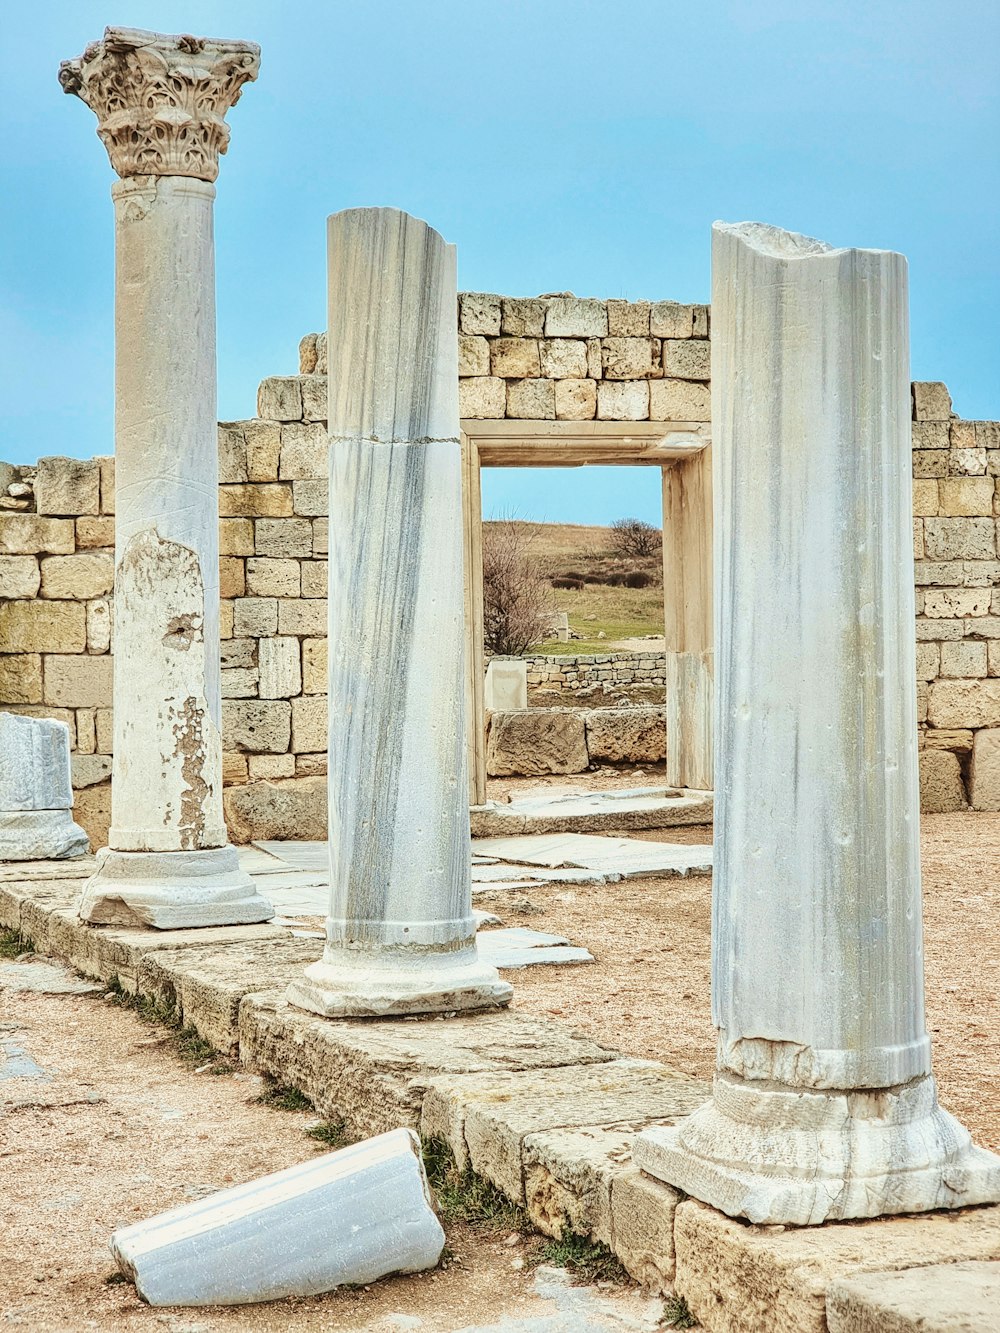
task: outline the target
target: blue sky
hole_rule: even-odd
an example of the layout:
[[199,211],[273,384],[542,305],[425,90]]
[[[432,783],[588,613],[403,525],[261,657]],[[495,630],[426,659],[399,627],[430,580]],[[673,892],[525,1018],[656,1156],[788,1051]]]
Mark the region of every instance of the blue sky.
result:
[[[258,379],[297,370],[297,340],[324,323],[324,216],[345,206],[386,204],[423,216],[459,247],[459,287],[521,295],[568,289],[581,296],[708,300],[710,222],[755,218],[818,236],[834,244],[897,248],[910,262],[913,375],[948,382],[958,412],[969,418],[1000,416],[1000,250],[997,245],[1000,13],[996,0],[687,0],[384,0],[380,3],[167,2],[51,0],[40,7],[5,5],[0,46],[5,187],[0,194],[0,458],[26,463],[46,454],[88,455],[113,451],[113,233],[109,190],[113,175],[88,107],[60,91],[56,69],[112,23],[259,41],[263,49],[261,74],[228,117],[234,134],[218,180],[217,235],[220,416],[252,416]],[[583,469],[561,473],[493,472],[486,476],[485,507],[542,519],[597,523],[631,513],[659,522],[659,478],[646,469]]]

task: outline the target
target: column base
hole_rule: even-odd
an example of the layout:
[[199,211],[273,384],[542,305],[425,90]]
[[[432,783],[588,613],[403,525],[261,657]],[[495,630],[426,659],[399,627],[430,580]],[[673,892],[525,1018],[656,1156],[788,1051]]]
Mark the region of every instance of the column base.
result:
[[636,1137],[632,1158],[643,1171],[728,1214],[759,1224],[813,1225],[825,1222],[959,1207],[1000,1201],[1000,1157],[974,1146],[967,1130],[939,1105],[932,1075],[897,1088],[853,1091],[797,1089],[774,1083],[755,1083],[722,1073],[716,1075],[713,1098],[677,1127],[651,1127]]
[[407,956],[405,951],[387,950],[380,952],[327,947],[323,958],[306,969],[303,980],[291,983],[285,995],[290,1004],[327,1017],[384,1017],[501,1007],[511,1002],[512,986],[500,978],[496,969],[482,962],[475,947],[454,951],[433,951]]
[[24,810],[0,812],[0,861],[20,861],[70,858],[87,854],[90,848],[89,839],[85,831],[73,821],[70,809],[53,810]]
[[274,906],[259,894],[251,878],[240,869],[236,847],[230,846],[196,851],[138,852],[103,848],[98,852],[96,871],[85,884],[78,910],[80,918],[91,925],[148,926],[164,930],[259,923],[274,917]]

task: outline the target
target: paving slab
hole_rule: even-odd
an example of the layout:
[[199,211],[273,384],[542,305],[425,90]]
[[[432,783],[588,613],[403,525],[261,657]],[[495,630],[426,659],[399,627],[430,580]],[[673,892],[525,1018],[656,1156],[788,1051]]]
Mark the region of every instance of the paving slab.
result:
[[658,828],[712,823],[713,793],[679,791],[666,788],[650,788],[575,793],[541,788],[521,795],[508,803],[490,802],[469,811],[473,838],[562,831],[592,832]]
[[543,869],[524,864],[503,864],[499,863],[481,867],[473,866],[472,881],[473,892],[482,886],[502,889],[516,883],[573,883],[578,884],[593,883],[597,884],[615,881],[621,877],[617,874],[609,874],[573,867],[563,867],[555,869]]
[[322,872],[328,876],[329,872],[329,850],[327,841],[265,840],[256,840],[252,846],[276,858],[297,869]]
[[675,1289],[709,1333],[828,1333],[826,1310],[827,1294],[835,1282],[869,1273],[881,1273],[928,1265],[1000,1260],[1000,1205],[962,1210],[805,1227],[755,1226],[728,1217],[689,1198],[677,1206],[674,1232],[676,1251]]
[[492,1073],[502,1081],[525,1069],[561,1069],[616,1061],[618,1054],[554,1022],[511,1011],[393,1020],[325,1020],[289,1006],[281,994],[246,994],[239,1008],[240,1059],[251,1068],[299,1088],[325,1117],[343,1121],[352,1134],[372,1135],[397,1126],[419,1127],[424,1096],[433,1081],[447,1074]]
[[526,1204],[522,1145],[527,1136],[554,1129],[608,1127],[628,1128],[633,1135],[652,1123],[674,1123],[705,1102],[711,1093],[710,1085],[657,1062],[622,1058],[605,1066],[582,1066],[561,1070],[539,1070],[500,1077],[492,1073],[436,1078],[430,1084],[421,1122],[423,1136],[444,1138],[460,1166],[469,1165],[519,1204]]
[[503,838],[476,839],[475,849],[510,864],[521,866],[532,864],[549,867],[578,867],[622,878],[645,875],[682,875],[711,873],[713,847],[699,844],[670,844],[632,839],[563,832],[544,835],[518,836]]
[[62,860],[21,862],[0,862],[0,882],[21,881],[33,881],[51,879],[81,879],[89,877],[96,867],[96,860],[92,855]]
[[13,993],[64,994],[85,994],[100,993],[106,990],[104,986],[78,978],[66,967],[47,961],[36,960],[31,956],[16,962],[0,964],[0,991],[6,990]]
[[982,1261],[918,1267],[898,1272],[880,1272],[833,1283],[828,1291],[826,1311],[829,1333],[995,1333],[1000,1326],[1000,1262]]

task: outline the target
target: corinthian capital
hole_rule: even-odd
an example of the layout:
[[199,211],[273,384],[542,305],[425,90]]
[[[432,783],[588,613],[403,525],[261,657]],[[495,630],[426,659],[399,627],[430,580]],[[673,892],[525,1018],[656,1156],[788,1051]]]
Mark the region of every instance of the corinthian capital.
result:
[[159,34],[140,30],[108,27],[102,40],[89,45],[81,57],[61,64],[58,78],[65,92],[78,95],[98,115],[98,133],[119,176],[166,175],[193,177],[211,182],[217,178],[219,154],[226,152],[230,131],[223,117],[239,98],[244,84],[255,79],[259,68],[260,48],[254,43]]

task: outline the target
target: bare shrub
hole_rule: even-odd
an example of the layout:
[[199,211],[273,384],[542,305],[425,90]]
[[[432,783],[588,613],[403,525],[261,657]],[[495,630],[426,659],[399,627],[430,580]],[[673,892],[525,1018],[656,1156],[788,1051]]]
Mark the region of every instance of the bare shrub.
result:
[[546,637],[553,611],[549,583],[539,571],[532,557],[531,548],[540,533],[536,526],[506,517],[483,524],[484,647],[489,654],[516,657]]
[[621,518],[613,521],[611,525],[611,540],[616,553],[623,557],[646,557],[654,555],[660,550],[662,539],[661,530],[646,521],[634,518]]
[[635,589],[642,589],[651,586],[653,582],[653,576],[649,573],[639,570],[634,570],[626,573],[623,578],[622,586]]

